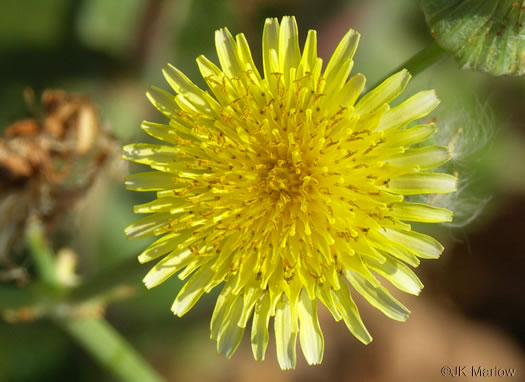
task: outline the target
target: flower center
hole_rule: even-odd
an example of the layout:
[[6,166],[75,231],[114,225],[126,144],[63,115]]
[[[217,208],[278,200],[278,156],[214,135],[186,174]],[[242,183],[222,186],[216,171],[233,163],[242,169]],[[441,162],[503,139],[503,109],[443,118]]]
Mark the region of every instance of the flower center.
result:
[[273,165],[267,176],[267,183],[269,190],[287,193],[291,196],[293,194],[297,194],[299,190],[298,188],[301,184],[301,170],[297,167],[285,160],[277,160]]
[[295,162],[290,159],[277,159],[270,162],[268,166],[269,170],[263,177],[263,182],[266,186],[266,192],[271,195],[275,201],[279,199],[288,202],[306,195],[309,190],[312,180],[307,167],[303,162]]

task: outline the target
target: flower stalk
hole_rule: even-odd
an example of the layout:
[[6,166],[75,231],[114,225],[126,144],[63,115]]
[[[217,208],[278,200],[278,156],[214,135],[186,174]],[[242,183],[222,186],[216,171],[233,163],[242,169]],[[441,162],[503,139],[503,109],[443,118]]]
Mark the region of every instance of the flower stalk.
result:
[[39,219],[33,216],[29,218],[26,230],[26,240],[37,271],[42,282],[50,286],[58,286],[58,281],[56,277],[54,255],[47,242],[44,231],[44,227]]
[[22,308],[31,308],[36,306],[42,301],[49,301],[52,296],[54,303],[61,304],[66,304],[72,306],[82,304],[94,299],[104,300],[104,296],[111,295],[114,290],[133,283],[137,283],[144,271],[134,256],[123,260],[119,263],[107,270],[95,275],[79,285],[74,287],[60,285],[61,293],[57,295],[56,290],[52,293],[47,283],[37,283],[24,287],[0,286],[0,311],[11,310],[16,310]]
[[126,277],[116,277],[114,272],[103,273],[84,286],[73,290],[58,277],[56,256],[48,244],[42,223],[35,217],[30,219],[26,232],[27,243],[40,279],[28,287],[21,288],[0,287],[0,307],[6,319],[14,321],[35,319],[41,316],[49,316],[70,335],[103,366],[120,380],[127,382],[160,382],[164,380],[104,318],[98,316],[98,309],[86,310],[91,314],[86,315],[82,308],[95,298],[100,297],[136,274],[132,269],[136,260],[128,261],[124,273],[122,266],[118,267]]
[[404,69],[406,69],[413,77],[420,73],[437,62],[445,56],[446,52],[434,41],[428,45],[406,61],[391,72],[386,76],[382,78],[371,87],[371,89],[376,87],[388,78],[394,74]]
[[68,294],[68,301],[72,303],[82,303],[109,293],[116,288],[131,284],[138,284],[144,273],[144,269],[134,256],[124,259],[107,270],[96,274],[78,286],[70,290]]
[[57,324],[64,329],[95,358],[102,365],[116,377],[123,381],[130,382],[161,382],[164,380],[157,373],[109,323],[105,319],[97,317],[93,318],[78,318],[71,317],[56,320]]

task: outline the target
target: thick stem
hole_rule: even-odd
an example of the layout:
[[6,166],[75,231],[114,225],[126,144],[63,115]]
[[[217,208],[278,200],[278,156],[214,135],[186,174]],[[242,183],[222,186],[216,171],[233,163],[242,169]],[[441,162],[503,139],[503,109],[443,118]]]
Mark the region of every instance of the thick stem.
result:
[[407,69],[412,76],[414,76],[418,74],[435,63],[447,53],[434,41],[423,49],[417,53],[390,73],[375,84],[369,89],[373,89],[379,85],[385,80],[392,75],[402,70],[403,69]]
[[165,380],[146,362],[142,358],[133,348],[130,344],[125,341],[117,331],[102,318],[67,318],[57,319],[57,323],[73,336],[76,341],[82,345],[92,356],[116,377],[121,381],[130,382],[161,382]]

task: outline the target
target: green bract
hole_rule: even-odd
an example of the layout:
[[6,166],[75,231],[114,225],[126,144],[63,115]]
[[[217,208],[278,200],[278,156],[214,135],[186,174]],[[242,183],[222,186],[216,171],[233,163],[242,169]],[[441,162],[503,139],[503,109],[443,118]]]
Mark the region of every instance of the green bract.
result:
[[525,0],[421,0],[421,6],[432,34],[439,45],[454,56],[462,68],[486,72],[495,75],[523,75],[525,71],[525,31],[524,27],[525,7]]

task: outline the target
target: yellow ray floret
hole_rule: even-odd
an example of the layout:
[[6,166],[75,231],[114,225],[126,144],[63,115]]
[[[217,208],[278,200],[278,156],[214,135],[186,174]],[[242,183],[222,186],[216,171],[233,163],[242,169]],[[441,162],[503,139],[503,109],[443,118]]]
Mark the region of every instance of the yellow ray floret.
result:
[[422,91],[396,106],[389,105],[405,88],[411,75],[404,69],[361,97],[366,78],[360,74],[349,76],[360,35],[352,29],[345,35],[323,71],[323,60],[317,56],[316,31],[310,31],[301,54],[295,17],[284,17],[279,25],[278,19],[266,19],[263,35],[263,73],[258,71],[243,33],[233,37],[227,29],[217,30],[215,38],[220,68],[201,55],[196,61],[210,91],[201,90],[177,69],[169,65],[162,72],[176,95],[152,87],[147,97],[169,120],[168,124],[144,122],[142,127],[147,133],[168,144],[135,144],[124,147],[124,158],[149,166],[155,171],[133,174],[125,183],[130,190],[157,192],[157,199],[135,207],[135,213],[149,214],[126,229],[129,238],[161,236],[138,257],[141,263],[160,259],[143,280],[150,289],[175,274],[188,280],[175,299],[171,310],[180,316],[188,312],[203,294],[222,284],[211,322],[211,337],[217,341],[218,351],[229,358],[235,351],[251,318],[251,339],[254,358],[263,360],[269,339],[269,320],[273,316],[278,362],[283,369],[295,368],[297,337],[308,364],[318,364],[322,361],[324,342],[317,315],[318,300],[328,308],[336,320],[343,320],[356,338],[366,344],[372,340],[359,315],[350,290],[358,293],[393,320],[404,321],[410,312],[381,285],[378,274],[404,292],[418,294],[423,286],[411,269],[422,259],[437,259],[444,248],[431,237],[412,231],[407,221],[435,223],[451,221],[452,211],[423,204],[404,201],[404,195],[455,192],[456,177],[429,171],[449,160],[448,148],[439,146],[409,147],[424,141],[437,131],[433,125],[411,123],[431,112],[439,103],[434,91]]

